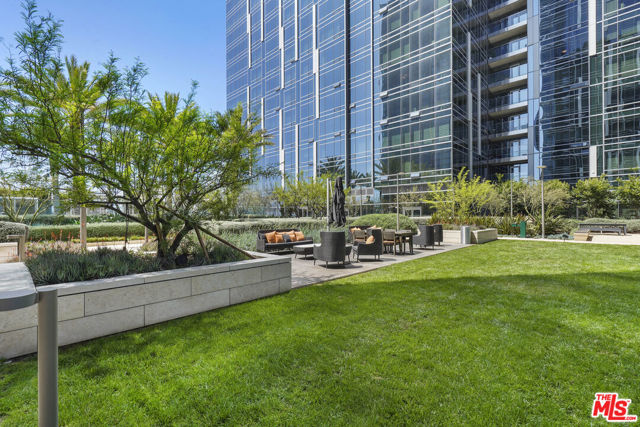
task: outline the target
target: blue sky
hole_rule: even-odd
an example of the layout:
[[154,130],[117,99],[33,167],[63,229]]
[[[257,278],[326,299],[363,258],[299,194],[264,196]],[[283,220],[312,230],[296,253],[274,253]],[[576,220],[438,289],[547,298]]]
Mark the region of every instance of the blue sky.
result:
[[[224,110],[226,105],[225,48],[225,0],[39,0],[38,5],[41,13],[51,12],[56,18],[64,21],[62,30],[65,38],[62,55],[75,55],[81,60],[90,62],[93,67],[104,62],[111,50],[121,60],[121,64],[130,65],[137,56],[149,67],[150,73],[145,82],[145,87],[152,92],[173,91],[186,95],[193,79],[200,83],[197,100],[205,110]],[[23,27],[20,0],[0,0],[1,7],[0,18],[0,58],[4,62],[9,48],[14,49],[14,33]]]

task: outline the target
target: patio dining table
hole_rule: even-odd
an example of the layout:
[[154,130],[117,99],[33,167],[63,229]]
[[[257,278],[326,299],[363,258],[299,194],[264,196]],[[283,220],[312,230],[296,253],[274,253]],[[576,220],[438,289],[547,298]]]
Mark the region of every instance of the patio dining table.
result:
[[411,230],[397,230],[399,231],[395,231],[396,237],[399,237],[401,242],[402,242],[401,251],[402,254],[405,254],[405,244],[408,243],[409,245],[409,253],[412,254],[414,253],[413,248],[413,237],[415,233]]

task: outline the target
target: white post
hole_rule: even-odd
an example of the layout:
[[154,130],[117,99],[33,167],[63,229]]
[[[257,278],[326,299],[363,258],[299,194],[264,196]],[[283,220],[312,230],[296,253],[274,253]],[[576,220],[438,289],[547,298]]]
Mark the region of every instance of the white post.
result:
[[513,217],[513,178],[511,178],[510,183],[510,215],[512,219]]
[[542,230],[542,237],[544,240],[545,236],[545,214],[544,193],[544,187],[543,172],[542,170],[541,179],[541,193],[542,213],[542,220],[541,224]]

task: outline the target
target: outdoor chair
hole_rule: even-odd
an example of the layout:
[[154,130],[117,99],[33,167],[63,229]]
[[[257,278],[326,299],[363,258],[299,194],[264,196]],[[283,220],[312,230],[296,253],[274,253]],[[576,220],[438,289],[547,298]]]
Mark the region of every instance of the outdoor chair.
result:
[[433,249],[435,244],[435,231],[434,226],[424,225],[418,225],[419,235],[414,236],[413,240],[415,245],[423,247],[431,246]]
[[383,244],[385,252],[390,253],[392,248],[394,255],[396,255],[396,245],[399,243],[395,233],[393,230],[383,230]]
[[383,252],[383,235],[381,229],[369,229],[368,233],[374,237],[374,242],[372,243],[360,242],[354,245],[354,251],[356,254],[356,258],[359,262],[361,255],[370,256],[374,256],[375,259],[379,259]]
[[328,262],[341,262],[344,266],[346,253],[345,249],[346,245],[345,233],[341,231],[324,231],[320,233],[321,239],[321,244],[317,245],[313,248],[314,264],[315,266],[316,261],[325,261],[325,266],[328,266]]
[[356,229],[352,230],[352,241],[355,245],[356,242],[363,242],[367,239],[367,234],[366,230],[361,229],[355,230]]
[[433,224],[434,230],[434,242],[438,244],[439,246],[443,241],[443,228],[442,224],[435,224],[434,226]]

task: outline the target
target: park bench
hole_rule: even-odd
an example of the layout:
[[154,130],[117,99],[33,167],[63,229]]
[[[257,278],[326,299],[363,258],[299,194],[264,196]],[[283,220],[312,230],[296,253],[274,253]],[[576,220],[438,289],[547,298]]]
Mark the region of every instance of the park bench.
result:
[[627,234],[627,225],[618,223],[580,223],[578,232],[600,232],[600,234],[607,232],[612,232],[625,235]]

